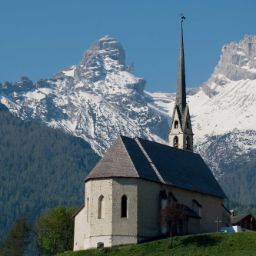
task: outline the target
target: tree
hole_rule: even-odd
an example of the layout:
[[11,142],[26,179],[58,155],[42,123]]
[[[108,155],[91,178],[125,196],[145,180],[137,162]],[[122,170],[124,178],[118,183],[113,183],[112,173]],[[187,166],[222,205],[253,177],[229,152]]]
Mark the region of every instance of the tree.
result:
[[170,202],[172,203],[168,203],[165,208],[161,210],[161,223],[165,225],[169,228],[169,233],[171,238],[171,242],[170,246],[172,249],[173,245],[173,236],[177,231],[177,227],[180,221],[183,221],[185,218],[185,206],[176,202]]
[[39,218],[36,224],[36,230],[37,242],[39,249],[43,255],[54,255],[57,253],[72,249],[73,243],[74,222],[73,215],[76,209],[72,208],[58,207],[52,209],[45,214],[40,217]]
[[6,238],[3,243],[1,251],[1,256],[22,256],[24,253],[26,249],[29,242],[30,227],[26,221],[25,219],[17,219],[13,226],[8,233]]

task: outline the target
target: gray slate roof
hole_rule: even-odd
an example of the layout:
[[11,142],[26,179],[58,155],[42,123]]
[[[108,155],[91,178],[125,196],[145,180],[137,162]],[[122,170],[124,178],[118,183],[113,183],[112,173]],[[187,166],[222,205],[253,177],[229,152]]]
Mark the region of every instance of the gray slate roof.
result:
[[88,175],[85,180],[104,178],[122,177],[133,178],[139,178],[170,185],[176,187],[221,197],[226,197],[223,191],[210,170],[203,160],[200,155],[192,152],[179,149],[155,142],[141,139],[139,138],[129,138],[124,136],[120,136],[111,147],[107,151],[103,157]]

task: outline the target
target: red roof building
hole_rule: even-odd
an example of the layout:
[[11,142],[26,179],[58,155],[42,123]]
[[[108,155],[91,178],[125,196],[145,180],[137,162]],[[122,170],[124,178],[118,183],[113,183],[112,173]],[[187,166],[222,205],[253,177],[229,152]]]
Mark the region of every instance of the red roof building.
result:
[[231,222],[233,226],[241,226],[243,230],[244,229],[256,231],[256,221],[255,217],[251,214],[243,214],[241,215],[236,215],[231,217]]

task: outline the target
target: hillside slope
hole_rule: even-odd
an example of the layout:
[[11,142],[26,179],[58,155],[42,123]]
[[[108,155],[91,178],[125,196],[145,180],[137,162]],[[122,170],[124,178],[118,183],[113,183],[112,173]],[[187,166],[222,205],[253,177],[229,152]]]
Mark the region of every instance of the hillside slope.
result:
[[217,256],[221,255],[226,256],[255,256],[256,246],[256,232],[249,232],[247,233],[225,234],[218,233],[186,236],[174,238],[174,243],[173,248],[170,248],[170,240],[166,239],[137,245],[121,246],[103,250],[95,249],[97,250],[92,250],[76,252],[68,252],[57,255],[60,256],[98,256],[102,255],[117,256],[165,256],[169,255],[182,256]]
[[47,209],[61,205],[78,207],[82,205],[83,201],[83,179],[99,158],[93,151],[88,143],[80,139],[48,127],[41,126],[33,122],[23,121],[9,113],[3,106],[0,106],[0,137],[1,137],[0,150],[0,241],[8,229],[18,217],[26,217],[31,221],[43,211]]

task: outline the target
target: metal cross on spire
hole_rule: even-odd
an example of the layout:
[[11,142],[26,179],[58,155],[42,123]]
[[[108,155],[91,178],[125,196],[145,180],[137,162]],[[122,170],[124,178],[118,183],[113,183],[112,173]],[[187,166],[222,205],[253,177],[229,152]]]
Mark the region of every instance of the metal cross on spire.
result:
[[181,23],[183,23],[183,22],[186,18],[182,13],[181,15]]

